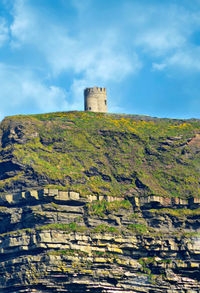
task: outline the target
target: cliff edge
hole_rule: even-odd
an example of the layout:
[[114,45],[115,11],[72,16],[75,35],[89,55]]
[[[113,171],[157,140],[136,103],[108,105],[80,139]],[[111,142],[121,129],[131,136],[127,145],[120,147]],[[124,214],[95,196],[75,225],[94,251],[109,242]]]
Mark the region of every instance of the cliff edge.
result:
[[200,254],[200,121],[195,119],[187,120],[162,119],[142,116],[80,112],[62,112],[48,114],[6,117],[0,125],[0,268],[0,292],[127,292],[131,293],[140,292],[152,293],[157,292],[200,292],[200,274],[199,270]]

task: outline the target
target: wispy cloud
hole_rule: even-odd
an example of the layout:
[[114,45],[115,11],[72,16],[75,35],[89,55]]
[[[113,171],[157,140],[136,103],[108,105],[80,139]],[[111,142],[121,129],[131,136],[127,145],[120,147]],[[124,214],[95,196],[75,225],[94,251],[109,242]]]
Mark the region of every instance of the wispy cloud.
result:
[[[195,33],[199,34],[200,18],[200,14],[199,9],[195,9],[196,5],[190,6],[190,10],[186,7],[174,4],[168,4],[171,3],[167,1],[156,6],[151,4],[147,5],[146,10],[142,12],[142,23],[135,37],[135,45],[142,49],[147,56],[153,59],[152,66],[153,70],[161,70],[166,69],[180,70],[200,71],[199,63],[200,61],[199,54],[200,48],[198,43],[195,42],[193,37]],[[140,14],[139,18],[141,18]],[[136,20],[135,24],[137,24]]]
[[152,65],[152,69],[155,70],[161,71],[165,69],[167,65],[164,63],[159,63],[161,64],[157,63],[153,63]]
[[50,18],[42,21],[38,17],[37,13],[23,0],[18,0],[15,2],[14,15],[14,20],[11,29],[15,42],[22,45],[28,43],[36,47],[38,51],[40,51],[46,59],[52,71],[52,74],[57,75],[67,70],[73,70],[75,74],[83,74],[85,78],[96,80],[100,79],[104,81],[112,80],[116,79],[120,80],[127,75],[140,69],[141,65],[136,54],[128,55],[118,49],[119,36],[113,36],[114,32],[106,31],[105,32],[96,43],[95,38],[97,37],[85,34],[79,34],[74,37],[68,33],[69,29],[54,23],[52,24]]
[[[36,76],[31,72],[18,67],[8,66],[4,64],[0,64],[0,73],[1,95],[1,112],[7,115],[10,113],[33,113],[38,111],[45,112],[67,109],[70,109],[70,105],[66,102],[67,94],[64,90],[58,87],[54,86],[48,86],[44,83]],[[4,101],[8,101],[7,103]]]
[[170,28],[153,28],[144,32],[139,37],[138,35],[136,40],[137,44],[138,45],[142,46],[147,53],[149,52],[157,56],[158,55],[163,55],[167,53],[169,51],[177,49],[184,45],[186,41],[184,35],[181,35],[177,30]]
[[4,18],[0,18],[0,47],[8,40],[9,36],[9,29],[5,19]]
[[171,56],[167,59],[168,66],[171,66],[175,68],[180,67],[178,68],[184,69],[190,72],[193,71],[199,71],[200,73],[200,47],[189,47],[184,50],[181,50],[176,52]]
[[[45,17],[41,18],[38,12],[27,1],[21,0],[16,0],[13,11],[13,16],[14,20],[11,27],[11,31],[13,39],[12,46],[17,50],[22,50],[27,45],[35,48],[45,61],[48,67],[48,77],[55,78],[66,72],[72,72],[74,77],[71,84],[66,84],[67,90],[74,101],[76,108],[80,109],[83,88],[89,85],[100,84],[104,86],[113,83],[119,83],[128,76],[139,72],[142,67],[142,63],[135,51],[127,52],[126,44],[119,46],[120,38],[119,32],[114,29],[107,28],[103,33],[103,31],[97,36],[92,34],[94,33],[88,29],[88,33],[85,33],[81,30],[74,35],[69,34],[70,28],[66,25],[52,22],[51,18]],[[78,17],[82,18],[83,8],[79,3],[73,1],[73,3],[78,10],[79,15]],[[78,87],[76,91],[74,85]],[[76,96],[79,92],[79,98]],[[79,100],[79,108],[77,102]],[[88,0],[88,5],[91,3]]]
[[[167,78],[170,72],[200,72],[199,45],[195,38],[199,31],[200,21],[200,3],[196,0],[194,5],[189,5],[185,0],[181,6],[177,1],[138,1],[122,0],[109,2],[88,0],[84,1],[72,0],[66,1],[60,0],[49,3],[45,1],[23,0],[12,0],[12,9],[8,12],[12,15],[10,28],[5,20],[0,18],[0,47],[10,38],[10,51],[14,55],[21,56],[21,60],[8,70],[6,63],[1,64],[1,79],[4,83],[6,72],[11,75],[10,83],[6,80],[3,91],[4,95],[10,95],[14,98],[10,88],[12,80],[14,91],[18,93],[16,103],[27,104],[30,100],[38,111],[43,111],[45,103],[49,100],[49,111],[63,108],[68,109],[74,107],[79,110],[83,106],[82,99],[82,89],[87,86],[100,85],[116,89],[112,91],[119,94],[118,98],[111,93],[110,99],[115,110],[120,108],[120,94],[123,83],[131,87],[136,77],[141,76],[145,70],[149,70],[149,74],[156,74],[156,70]],[[26,70],[22,67],[19,63],[25,63]],[[40,74],[35,68],[41,68]],[[15,73],[20,71],[20,77]],[[59,20],[61,14],[63,18]],[[59,4],[59,8],[55,5]]]

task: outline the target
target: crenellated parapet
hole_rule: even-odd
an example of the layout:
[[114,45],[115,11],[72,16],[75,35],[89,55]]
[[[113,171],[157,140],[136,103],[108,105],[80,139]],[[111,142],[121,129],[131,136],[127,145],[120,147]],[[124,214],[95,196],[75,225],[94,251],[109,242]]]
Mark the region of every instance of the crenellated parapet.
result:
[[84,90],[84,94],[95,93],[99,93],[97,94],[101,93],[104,93],[104,95],[107,91],[107,89],[102,87],[93,87],[91,88],[87,88]]

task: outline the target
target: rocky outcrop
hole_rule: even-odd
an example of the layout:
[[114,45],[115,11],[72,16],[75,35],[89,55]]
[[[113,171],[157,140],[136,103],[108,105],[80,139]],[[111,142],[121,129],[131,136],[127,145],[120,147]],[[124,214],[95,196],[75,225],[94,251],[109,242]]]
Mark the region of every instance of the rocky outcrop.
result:
[[[199,265],[200,261],[200,236],[199,221],[200,211],[198,207],[194,208],[194,202],[199,205],[199,199],[191,200],[192,210],[189,203],[177,199],[174,207],[174,201],[166,200],[166,205],[159,197],[135,198],[129,198],[125,199],[113,197],[105,198],[92,195],[85,196],[73,191],[66,192],[55,189],[43,189],[41,190],[33,190],[16,194],[7,194],[1,195],[0,200],[1,233],[0,238],[0,292],[169,292],[199,292],[200,288]],[[156,209],[152,208],[156,203]]]
[[[87,202],[100,201],[105,201],[110,202],[117,201],[121,201],[125,198],[121,197],[116,197],[104,195],[87,195],[81,196],[80,193],[72,191],[64,191],[56,189],[50,189],[46,188],[46,189],[33,190],[29,190],[25,192],[21,192],[10,194],[0,194],[0,205],[9,207],[10,206],[17,206],[21,204],[35,203],[48,202],[53,200],[54,202],[58,203],[72,201],[77,201],[79,204]],[[196,198],[192,197],[188,199],[188,200],[176,197],[177,198],[169,198],[158,196],[150,195],[152,196],[143,196],[139,197],[135,196],[128,196],[126,197],[131,203],[135,208],[145,209],[156,208],[184,208],[192,209],[196,208],[200,208],[200,198]]]

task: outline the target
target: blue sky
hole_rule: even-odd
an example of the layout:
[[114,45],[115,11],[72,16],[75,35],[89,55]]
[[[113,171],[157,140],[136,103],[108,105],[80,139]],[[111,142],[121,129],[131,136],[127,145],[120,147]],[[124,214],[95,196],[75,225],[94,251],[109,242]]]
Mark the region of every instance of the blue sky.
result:
[[200,118],[200,0],[53,0],[1,0],[0,9],[0,119],[8,115],[21,114],[41,113],[54,111],[83,110],[83,89],[94,85],[107,87],[109,112],[120,113],[142,114],[160,117],[185,118]]

